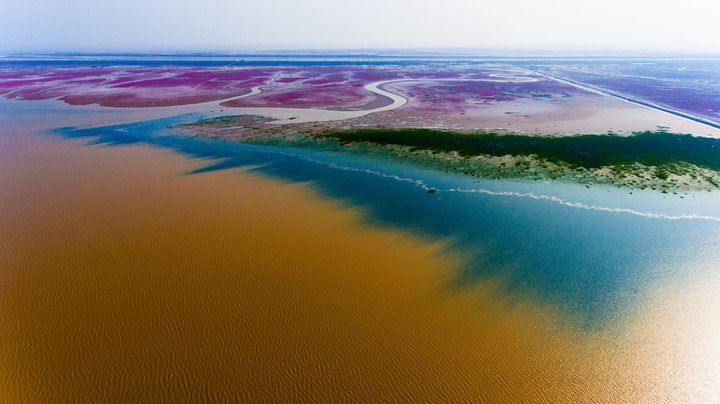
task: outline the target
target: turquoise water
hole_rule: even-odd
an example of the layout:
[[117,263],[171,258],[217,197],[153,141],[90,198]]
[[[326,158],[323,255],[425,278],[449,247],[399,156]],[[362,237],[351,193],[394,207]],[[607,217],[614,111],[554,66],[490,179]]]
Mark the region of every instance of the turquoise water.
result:
[[678,282],[720,262],[720,193],[701,192],[673,195],[598,186],[588,188],[576,184],[514,180],[487,180],[429,170],[385,158],[351,155],[306,149],[232,143],[184,137],[171,128],[175,125],[200,119],[199,113],[123,125],[84,129],[64,128],[55,130],[52,134],[72,138],[87,138],[89,144],[116,145],[146,144],[168,149],[194,158],[211,159],[213,163],[189,175],[207,171],[246,167],[257,173],[291,182],[304,182],[323,195],[362,209],[369,224],[388,226],[447,241],[451,248],[471,257],[460,283],[489,279],[499,281],[504,293],[528,296],[577,322],[588,331],[621,319],[641,305],[651,287],[663,282]]

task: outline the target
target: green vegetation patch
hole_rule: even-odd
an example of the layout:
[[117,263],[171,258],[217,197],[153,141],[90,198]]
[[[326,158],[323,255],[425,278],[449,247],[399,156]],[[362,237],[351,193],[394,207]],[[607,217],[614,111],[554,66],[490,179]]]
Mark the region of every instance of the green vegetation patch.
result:
[[[359,129],[355,130],[326,132],[319,136],[336,139],[342,143],[364,142],[382,145],[396,145],[408,147],[412,150],[427,150],[435,152],[455,152],[464,157],[471,157],[480,155],[501,156],[505,155],[524,156],[534,155],[554,163],[564,163],[574,167],[581,167],[589,169],[611,166],[619,167],[636,163],[646,166],[669,167],[682,162],[714,170],[720,171],[720,139],[696,137],[689,135],[660,132],[639,132],[629,136],[607,135],[582,135],[559,137],[547,137],[523,135],[503,135],[494,133],[480,134],[466,134],[426,129]],[[667,177],[666,169],[656,173],[660,178]]]
[[177,125],[180,127],[214,126],[224,126],[255,123],[260,123],[269,121],[272,119],[257,115],[227,115],[199,120],[195,122]]

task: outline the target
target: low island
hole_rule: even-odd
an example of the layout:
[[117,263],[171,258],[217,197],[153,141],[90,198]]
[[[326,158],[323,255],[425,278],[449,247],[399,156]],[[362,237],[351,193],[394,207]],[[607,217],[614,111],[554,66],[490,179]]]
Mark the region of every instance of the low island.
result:
[[180,126],[194,136],[259,144],[317,148],[322,150],[383,156],[441,170],[488,178],[527,178],[537,180],[570,181],[588,185],[604,184],[635,189],[650,189],[667,193],[720,189],[720,139],[707,138],[675,133],[643,131],[627,135],[607,134],[584,134],[565,136],[544,136],[481,131],[472,133],[422,128],[330,128],[320,125],[297,127],[268,124],[273,120],[260,116],[239,115],[212,118]]

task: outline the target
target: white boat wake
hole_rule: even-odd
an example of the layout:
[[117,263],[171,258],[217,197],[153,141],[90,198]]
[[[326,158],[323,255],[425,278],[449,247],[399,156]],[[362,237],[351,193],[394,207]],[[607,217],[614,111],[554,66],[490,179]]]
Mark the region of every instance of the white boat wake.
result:
[[571,201],[552,195],[538,194],[531,192],[501,191],[496,191],[483,188],[446,188],[434,187],[420,179],[400,176],[375,170],[353,167],[316,159],[306,155],[297,154],[290,152],[276,150],[271,152],[305,160],[316,164],[320,164],[331,168],[346,171],[362,173],[411,184],[426,191],[432,190],[436,192],[469,193],[481,194],[500,197],[525,198],[550,202],[571,208],[622,214],[629,214],[650,219],[677,220],[699,220],[720,222],[720,217],[690,213],[676,215],[659,212],[649,212],[626,208],[602,206]]

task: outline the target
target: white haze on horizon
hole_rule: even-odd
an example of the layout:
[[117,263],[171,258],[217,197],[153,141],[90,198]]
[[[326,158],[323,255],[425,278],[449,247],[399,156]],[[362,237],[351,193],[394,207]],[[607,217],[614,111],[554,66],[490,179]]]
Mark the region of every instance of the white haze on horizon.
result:
[[212,0],[200,1],[178,0],[128,0],[124,1],[88,0],[0,0],[0,52],[57,51],[204,50],[370,48],[443,47],[501,49],[603,49],[684,52],[720,52],[720,2],[709,0],[686,1],[650,0],[548,0],[542,1],[522,0],[488,1],[454,0],[437,1],[421,0],[366,0],[359,2],[328,0],[274,0],[254,1]]

